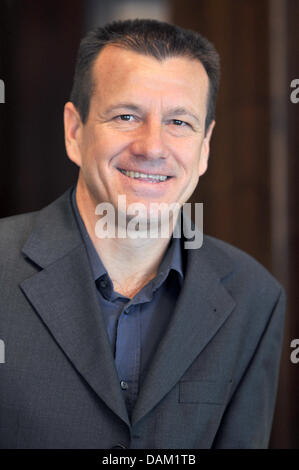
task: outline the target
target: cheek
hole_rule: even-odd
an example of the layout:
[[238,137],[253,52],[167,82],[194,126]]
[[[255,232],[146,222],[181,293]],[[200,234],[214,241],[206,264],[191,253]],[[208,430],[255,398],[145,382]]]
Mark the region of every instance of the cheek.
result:
[[109,147],[105,141],[105,139],[100,138],[96,135],[92,134],[85,140],[82,152],[82,158],[84,166],[92,169],[97,166],[100,166],[105,163],[107,151]]
[[199,145],[194,145],[194,143],[190,143],[186,145],[186,142],[185,145],[181,145],[181,147],[177,147],[176,152],[179,163],[181,167],[188,176],[192,179],[198,177],[198,170],[200,162],[200,158],[201,146]]
[[114,157],[119,155],[126,147],[126,142],[118,136],[104,130],[100,130],[99,132],[93,133],[89,141],[89,147],[88,149],[89,157],[95,161],[98,166],[109,165],[109,163]]

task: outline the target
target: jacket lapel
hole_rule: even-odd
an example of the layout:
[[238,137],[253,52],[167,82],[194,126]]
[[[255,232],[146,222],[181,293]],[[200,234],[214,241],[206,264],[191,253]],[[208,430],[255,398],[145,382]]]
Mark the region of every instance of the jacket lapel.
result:
[[23,253],[43,269],[33,276],[21,283],[21,287],[26,296],[44,322],[63,351],[80,374],[112,411],[128,424],[130,424],[124,400],[122,396],[117,373],[111,348],[104,321],[100,311],[95,284],[93,280],[87,254],[75,221],[70,201],[70,190],[60,199],[41,211],[36,222],[36,227],[23,249]]
[[215,253],[210,253],[204,243],[201,248],[196,250],[190,249],[186,251],[187,262],[185,279],[173,316],[165,335],[162,339],[157,350],[150,368],[142,386],[132,417],[132,426],[149,412],[175,385],[225,321],[235,307],[235,302],[221,283],[221,279],[231,271],[226,256],[218,252],[218,269],[211,264],[211,259],[215,258]]

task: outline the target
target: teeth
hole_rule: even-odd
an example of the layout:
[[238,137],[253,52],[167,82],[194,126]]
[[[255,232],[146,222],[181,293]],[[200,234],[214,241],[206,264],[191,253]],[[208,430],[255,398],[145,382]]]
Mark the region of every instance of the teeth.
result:
[[121,169],[120,171],[124,174],[130,177],[135,178],[150,178],[157,181],[165,181],[167,178],[168,177],[164,175],[160,175],[146,174],[138,172],[123,170]]

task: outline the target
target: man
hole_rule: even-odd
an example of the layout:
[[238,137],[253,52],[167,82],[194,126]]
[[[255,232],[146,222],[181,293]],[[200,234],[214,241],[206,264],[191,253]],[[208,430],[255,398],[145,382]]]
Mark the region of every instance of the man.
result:
[[[71,99],[65,106],[64,120],[66,149],[69,157],[80,169],[77,185],[41,211],[9,218],[1,222],[1,337],[5,344],[5,363],[1,364],[0,419],[1,448],[263,448],[268,446],[274,409],[284,324],[284,291],[265,269],[245,253],[212,237],[204,236],[202,246],[195,249],[185,247],[186,233],[176,238],[173,231],[181,219],[188,226],[188,219],[182,211],[166,212],[173,203],[182,209],[207,168],[211,135],[215,124],[214,111],[219,78],[218,56],[213,46],[199,34],[153,20],[136,20],[114,23],[89,33],[80,46]],[[129,229],[134,214],[121,207],[119,196],[124,197],[127,207],[144,209],[136,227]],[[149,227],[154,221],[159,229],[172,226],[168,236],[149,237]],[[106,218],[103,209],[120,209],[120,219]],[[103,219],[111,232],[106,236],[98,225]],[[153,203],[162,204],[160,215],[153,211]],[[138,227],[142,236],[134,237]]]

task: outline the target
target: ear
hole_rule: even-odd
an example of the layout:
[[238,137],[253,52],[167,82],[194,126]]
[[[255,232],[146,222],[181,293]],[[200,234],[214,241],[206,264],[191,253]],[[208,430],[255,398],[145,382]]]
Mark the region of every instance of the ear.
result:
[[72,161],[81,168],[81,142],[82,128],[83,124],[79,114],[72,102],[67,102],[64,107],[64,123],[65,145],[67,154],[71,161]]
[[199,176],[203,175],[207,169],[208,165],[208,161],[210,149],[210,142],[212,134],[215,124],[216,124],[214,119],[210,124],[202,144],[201,153],[199,163]]

